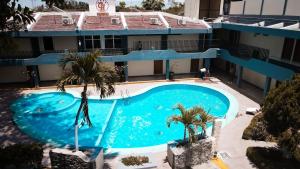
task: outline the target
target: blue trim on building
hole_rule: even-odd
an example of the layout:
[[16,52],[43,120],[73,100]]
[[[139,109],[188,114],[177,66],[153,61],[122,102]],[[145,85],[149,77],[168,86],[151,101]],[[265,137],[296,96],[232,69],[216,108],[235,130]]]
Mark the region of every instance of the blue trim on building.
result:
[[277,80],[288,80],[292,78],[294,74],[294,73],[292,70],[275,65],[264,61],[252,58],[250,59],[244,59],[231,55],[227,50],[221,49],[220,49],[218,53],[218,57],[225,60],[249,69],[253,71],[257,72],[271,78],[273,78]]

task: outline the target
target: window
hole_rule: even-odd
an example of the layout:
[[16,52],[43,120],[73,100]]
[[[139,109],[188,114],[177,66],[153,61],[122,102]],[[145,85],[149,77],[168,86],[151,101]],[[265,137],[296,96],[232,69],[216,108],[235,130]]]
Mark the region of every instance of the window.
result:
[[101,48],[101,41],[100,36],[85,36],[85,49],[96,49]]
[[122,44],[121,36],[116,36],[108,35],[106,36],[105,37],[105,48],[120,48],[122,47],[121,43]]
[[294,41],[294,39],[292,39],[286,38],[284,42],[284,44],[282,54],[282,59],[284,59],[290,61],[293,51]]
[[300,40],[297,40],[294,51],[293,61],[296,62],[300,63]]
[[45,51],[50,50],[54,50],[53,40],[52,37],[43,37],[44,50],[47,50]]

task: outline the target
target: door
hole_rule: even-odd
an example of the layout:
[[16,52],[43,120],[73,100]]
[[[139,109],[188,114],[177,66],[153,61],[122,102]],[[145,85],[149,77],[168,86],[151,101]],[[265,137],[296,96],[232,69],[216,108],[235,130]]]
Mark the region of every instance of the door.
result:
[[191,59],[191,63],[190,72],[192,73],[199,72],[199,59]]
[[53,40],[52,37],[43,37],[44,49],[45,51],[49,51],[54,50]]
[[154,74],[163,74],[163,60],[154,60]]

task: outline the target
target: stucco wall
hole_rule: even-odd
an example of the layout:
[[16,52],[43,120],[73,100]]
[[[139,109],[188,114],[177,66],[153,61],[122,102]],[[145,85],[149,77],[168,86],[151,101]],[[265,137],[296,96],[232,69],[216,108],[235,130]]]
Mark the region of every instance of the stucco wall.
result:
[[178,73],[190,73],[190,71],[191,59],[178,59],[176,60],[171,60],[170,63],[170,69],[172,72],[173,70],[175,74]]
[[255,72],[249,69],[244,68],[243,71],[243,80],[244,80],[262,89],[263,89],[265,84],[266,78],[267,77],[263,75]]
[[245,13],[245,14],[252,15],[259,15],[260,13],[262,0],[246,0]]
[[285,0],[264,0],[263,13],[263,15],[282,15],[283,13],[283,11]]
[[193,18],[198,18],[199,16],[199,10],[200,4],[200,0],[185,0],[184,11],[184,16],[190,17]]
[[128,36],[128,48],[130,48],[137,49],[137,45],[138,41],[141,41],[143,45],[143,49],[151,49],[152,45],[155,49],[160,49],[161,45],[161,36]]
[[72,49],[74,49],[72,50],[77,49],[77,38],[75,37],[53,37],[53,40],[54,50],[59,50]]
[[234,2],[235,1],[231,2],[230,7],[230,12],[228,13],[233,14],[242,14],[243,12],[243,7],[244,1],[238,1]]
[[61,67],[58,65],[39,65],[38,68],[39,68],[40,80],[43,81],[57,80],[61,77],[62,71]]
[[26,67],[24,66],[1,66],[0,69],[0,83],[6,83],[19,82],[23,82],[27,81]]
[[149,75],[153,75],[154,73],[154,61],[129,61],[128,64],[128,76],[138,76]]
[[288,0],[286,12],[286,15],[299,16],[300,16],[300,9],[299,11],[300,5],[300,0]]
[[256,35],[253,33],[242,32],[240,38],[240,43],[258,47],[269,49],[270,54],[270,57],[281,58],[282,51],[284,42],[284,38],[282,37],[270,36]]
[[30,38],[15,38],[14,41],[16,45],[16,50],[19,51],[32,51],[31,41]]

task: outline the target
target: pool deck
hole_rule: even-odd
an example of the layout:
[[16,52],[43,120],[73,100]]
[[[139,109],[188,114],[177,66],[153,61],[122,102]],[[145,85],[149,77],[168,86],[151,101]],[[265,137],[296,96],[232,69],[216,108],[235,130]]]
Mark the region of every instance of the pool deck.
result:
[[[229,124],[222,129],[219,144],[218,150],[228,155],[223,161],[231,168],[234,169],[238,168],[249,169],[255,168],[249,161],[245,155],[247,147],[252,146],[273,146],[276,144],[256,141],[249,141],[241,139],[243,131],[250,122],[253,116],[245,114],[245,110],[249,107],[253,107],[260,108],[259,104],[228,85],[220,81],[216,82],[212,82],[207,80],[204,81],[192,78],[181,79],[180,82],[199,83],[204,83],[226,91],[235,96],[239,103],[239,116],[236,118]],[[16,143],[33,142],[34,140],[22,133],[13,122],[11,113],[9,109],[10,102],[24,94],[33,92],[50,91],[56,91],[56,86],[48,87],[39,88],[38,90],[34,89],[7,89],[1,88],[0,91],[0,145],[5,146]],[[129,96],[150,86],[167,82],[164,80],[155,80],[157,81],[133,82],[116,85],[116,91],[114,96]],[[166,157],[166,151],[161,152],[143,153],[137,155],[147,155],[157,168],[170,168],[169,164],[165,161]],[[124,155],[113,157],[107,157],[105,160],[105,168],[119,168],[120,160]],[[202,169],[212,169],[219,168],[211,162],[208,163],[200,166],[196,166],[193,168]],[[81,87],[72,86],[67,88],[68,91],[79,93],[81,92]],[[97,93],[93,87],[89,87],[89,91],[91,95],[96,95]],[[44,164],[49,163],[49,159],[45,158]]]

